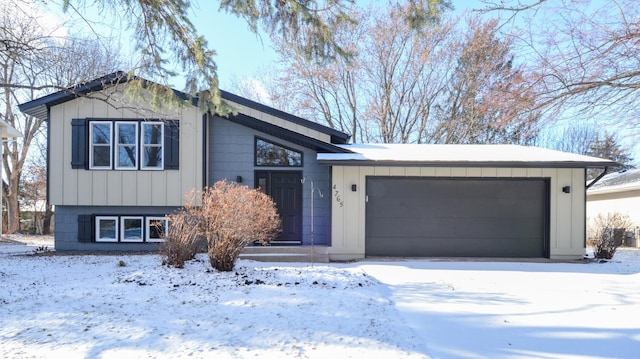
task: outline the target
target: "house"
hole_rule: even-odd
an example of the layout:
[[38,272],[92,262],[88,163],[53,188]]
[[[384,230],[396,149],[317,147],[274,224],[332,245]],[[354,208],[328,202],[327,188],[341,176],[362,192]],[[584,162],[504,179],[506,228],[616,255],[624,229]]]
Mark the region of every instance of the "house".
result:
[[[22,134],[18,130],[14,128],[8,123],[3,120],[0,120],[0,139],[3,141],[10,138],[22,137]],[[4,223],[2,219],[2,212],[0,209],[0,235],[2,232],[2,223]],[[0,159],[2,156],[2,152],[5,147],[0,145]],[[2,202],[2,197],[3,193],[0,190],[0,205]],[[0,170],[0,179],[2,176],[3,166]]]
[[633,227],[629,229],[634,231],[637,239],[640,234],[640,169],[630,169],[608,174],[598,182],[587,190],[587,220],[593,219],[600,214],[607,215],[605,214],[617,212],[628,216]]
[[49,149],[49,201],[56,206],[56,250],[154,250],[161,239],[155,224],[167,225],[166,216],[184,204],[183,193],[226,179],[264,190],[274,199],[283,221],[283,233],[269,250],[283,252],[308,249],[328,260],[346,260],[374,256],[437,256],[579,258],[585,253],[585,168],[614,166],[615,162],[532,147],[492,145],[349,145],[349,135],[223,91],[222,96],[237,112],[225,118],[201,111],[195,98],[191,105],[159,111],[123,95],[129,78],[121,72],[22,104],[21,111],[48,121]]

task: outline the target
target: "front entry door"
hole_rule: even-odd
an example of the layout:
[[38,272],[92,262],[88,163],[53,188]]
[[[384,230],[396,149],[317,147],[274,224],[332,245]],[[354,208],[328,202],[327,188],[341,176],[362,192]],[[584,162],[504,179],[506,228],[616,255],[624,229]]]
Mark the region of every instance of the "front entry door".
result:
[[282,234],[271,243],[273,244],[302,244],[302,173],[298,171],[293,172],[289,171],[256,171],[256,178],[255,185],[274,200],[282,222]]

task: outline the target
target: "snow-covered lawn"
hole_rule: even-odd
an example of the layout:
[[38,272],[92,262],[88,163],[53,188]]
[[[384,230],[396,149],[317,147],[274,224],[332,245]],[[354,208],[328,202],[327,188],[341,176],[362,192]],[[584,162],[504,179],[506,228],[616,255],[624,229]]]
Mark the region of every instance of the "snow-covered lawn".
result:
[[212,270],[205,256],[199,256],[182,270],[161,266],[159,255],[43,256],[20,255],[42,245],[34,242],[29,246],[0,243],[0,358],[180,358],[429,358],[582,358],[597,357],[640,358],[640,250],[622,249],[610,263],[557,263],[423,260],[367,261],[345,264],[308,264],[264,263],[240,260],[233,272],[219,273]]

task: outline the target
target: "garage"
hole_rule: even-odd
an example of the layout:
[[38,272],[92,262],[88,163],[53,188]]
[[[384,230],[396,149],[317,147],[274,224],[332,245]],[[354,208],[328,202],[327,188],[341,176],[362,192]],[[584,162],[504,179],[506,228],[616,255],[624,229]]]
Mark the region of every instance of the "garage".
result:
[[465,178],[385,177],[367,176],[366,181],[365,256],[434,257],[490,257],[535,258],[549,257],[549,180],[544,178]]
[[352,153],[318,153],[319,165],[331,166],[331,197],[332,204],[331,223],[331,243],[328,250],[330,260],[350,260],[368,257],[468,257],[545,258],[553,260],[580,260],[586,254],[586,189],[600,179],[586,180],[586,169],[593,168],[604,174],[607,167],[617,165],[613,161],[529,146],[504,145],[390,144],[351,144],[341,146]]

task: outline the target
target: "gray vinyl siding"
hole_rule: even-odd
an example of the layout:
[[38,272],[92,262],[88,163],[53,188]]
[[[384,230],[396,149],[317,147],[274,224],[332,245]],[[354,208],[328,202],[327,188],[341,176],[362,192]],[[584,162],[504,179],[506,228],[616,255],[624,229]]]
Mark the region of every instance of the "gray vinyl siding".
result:
[[[314,231],[313,242],[317,245],[330,245],[331,195],[330,187],[331,179],[331,172],[329,166],[318,165],[315,151],[263,133],[218,117],[213,117],[210,121],[208,127],[208,184],[212,185],[219,180],[226,179],[234,182],[238,176],[242,177],[242,184],[254,189],[254,175],[256,170],[289,170],[282,167],[255,167],[254,146],[256,136],[285,146],[303,153],[303,167],[291,167],[290,171],[303,171],[303,176],[306,180],[303,186],[303,245],[311,245],[311,180],[314,180],[314,187],[319,189],[314,192]],[[319,197],[318,190],[323,194],[323,198]]]
[[78,239],[78,217],[82,215],[126,215],[163,216],[175,213],[176,207],[144,207],[146,206],[134,207],[130,206],[124,207],[96,206],[56,206],[55,225],[56,230],[55,241],[55,249],[58,251],[156,251],[158,248],[158,243],[128,243],[80,242]]

